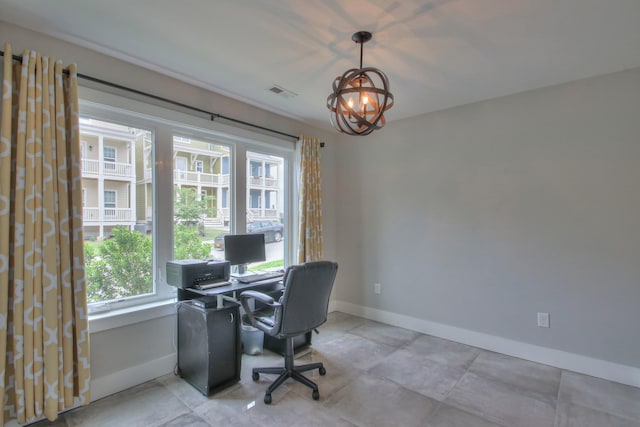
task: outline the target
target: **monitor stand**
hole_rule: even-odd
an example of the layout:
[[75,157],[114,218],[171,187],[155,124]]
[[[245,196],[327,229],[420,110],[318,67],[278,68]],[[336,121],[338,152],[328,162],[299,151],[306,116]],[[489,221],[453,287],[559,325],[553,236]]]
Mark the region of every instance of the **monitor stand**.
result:
[[231,276],[236,278],[241,277],[243,277],[248,275],[251,274],[247,272],[247,266],[248,265],[244,264],[233,265]]

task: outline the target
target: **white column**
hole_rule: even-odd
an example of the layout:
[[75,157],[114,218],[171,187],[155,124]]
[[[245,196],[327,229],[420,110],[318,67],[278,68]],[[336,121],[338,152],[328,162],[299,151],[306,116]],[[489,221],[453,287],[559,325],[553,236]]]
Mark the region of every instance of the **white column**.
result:
[[103,162],[104,162],[103,155],[103,136],[99,134],[98,139],[98,160],[99,164],[98,173],[98,192],[97,196],[98,200],[98,205],[99,213],[98,220],[100,224],[99,229],[99,238],[102,239],[104,238],[104,178],[103,171],[104,173]]
[[[131,141],[133,142],[129,142],[128,147],[130,162],[132,173],[131,172],[129,187],[130,185],[130,202],[129,202],[131,213],[131,223],[136,224],[138,219],[137,216],[136,191],[137,190],[136,181],[136,157],[135,153],[136,141]],[[146,212],[143,212],[145,223],[146,225]],[[144,168],[143,173],[144,175]]]

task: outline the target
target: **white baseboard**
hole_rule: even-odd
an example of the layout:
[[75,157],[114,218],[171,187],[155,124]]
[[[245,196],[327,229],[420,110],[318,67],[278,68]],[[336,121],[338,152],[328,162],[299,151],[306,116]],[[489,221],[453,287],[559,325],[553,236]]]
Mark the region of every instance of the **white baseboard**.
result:
[[339,311],[434,336],[519,358],[560,368],[633,386],[640,387],[640,368],[620,364],[554,349],[526,343],[456,327],[368,307],[357,305],[342,301],[332,301],[330,305],[330,311]]
[[154,379],[174,371],[177,359],[176,353],[152,360],[137,366],[127,368],[99,378],[92,378],[91,383],[91,402]]

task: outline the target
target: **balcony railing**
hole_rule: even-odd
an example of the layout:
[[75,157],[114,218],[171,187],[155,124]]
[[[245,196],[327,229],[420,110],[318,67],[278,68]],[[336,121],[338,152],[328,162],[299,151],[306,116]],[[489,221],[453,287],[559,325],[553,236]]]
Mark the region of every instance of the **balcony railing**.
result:
[[[212,174],[200,172],[185,171],[174,169],[174,184],[193,185],[202,184],[210,186],[228,186],[230,181],[229,174]],[[279,188],[279,184],[278,179],[269,177],[265,178],[261,177],[251,177],[250,181],[250,185],[256,187]],[[152,171],[150,168],[146,168],[144,174],[145,181],[150,181],[152,177]]]
[[253,186],[258,187],[262,187],[277,188],[278,186],[278,181],[276,178],[268,177],[255,176],[250,178],[250,185]]
[[121,223],[131,222],[133,219],[133,209],[125,208],[108,208],[100,209],[102,208],[85,207],[83,210],[83,218],[85,222],[112,222]]
[[[177,183],[189,185],[204,184],[209,186],[224,185],[229,185],[229,174],[213,174],[196,172],[182,171],[174,168],[174,182]],[[145,181],[150,181],[152,177],[152,172],[151,168],[146,168],[144,174]]]
[[[176,170],[174,170],[174,183],[195,184],[203,184],[213,186],[222,184],[222,175],[218,174],[214,174],[199,172]],[[228,184],[228,175],[226,175],[227,182]]]
[[133,172],[133,165],[126,163],[103,161],[102,163],[98,160],[82,159],[82,171],[83,175],[101,175],[106,176],[130,178],[134,177]]
[[250,208],[248,211],[248,220],[251,221],[261,219],[279,219],[280,217],[277,209]]

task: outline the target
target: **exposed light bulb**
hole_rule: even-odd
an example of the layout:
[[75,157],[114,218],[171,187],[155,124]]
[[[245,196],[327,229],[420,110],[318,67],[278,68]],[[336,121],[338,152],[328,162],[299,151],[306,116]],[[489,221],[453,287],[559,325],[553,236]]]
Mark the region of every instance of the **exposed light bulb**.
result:
[[354,102],[353,104],[353,99],[350,97],[348,101],[348,104],[349,108],[353,108]]
[[365,105],[367,105],[369,100],[367,95],[365,95],[362,100],[362,103]]

